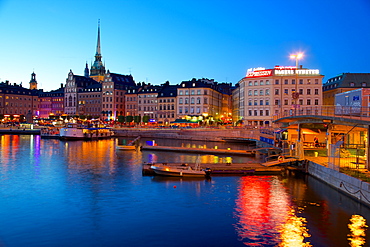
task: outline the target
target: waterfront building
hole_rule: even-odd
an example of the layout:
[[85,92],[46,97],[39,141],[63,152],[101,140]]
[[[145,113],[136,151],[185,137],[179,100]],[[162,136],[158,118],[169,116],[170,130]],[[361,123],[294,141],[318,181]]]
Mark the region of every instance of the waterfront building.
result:
[[79,99],[78,94],[83,91],[86,87],[99,83],[91,78],[75,75],[73,73],[71,69],[66,80],[66,83],[64,91],[64,108],[65,114],[69,115],[70,116],[78,115],[79,113],[79,106],[78,101]]
[[232,117],[234,121],[236,124],[240,124],[242,122],[243,116],[244,110],[243,112],[244,106],[242,103],[241,105],[242,101],[241,99],[242,95],[240,91],[240,87],[238,83],[237,83],[235,88],[232,92]]
[[79,110],[78,114],[86,116],[88,118],[92,118],[96,119],[100,118],[100,117],[102,110],[102,85],[99,83],[96,83],[89,85],[81,90],[78,95],[78,110]]
[[233,88],[231,83],[218,83],[217,86],[217,91],[221,93],[222,98],[221,99],[221,104],[220,119],[222,123],[227,124],[231,124],[233,121],[232,113],[233,111],[232,105],[233,107],[232,98],[232,92],[235,88],[234,86]]
[[141,116],[142,121],[146,123],[145,118],[148,118],[149,123],[150,122],[157,122],[158,101],[157,96],[158,98],[158,92],[160,91],[161,87],[162,86],[156,86],[149,84],[151,83],[146,84],[143,82],[141,87],[142,87],[140,91],[138,93],[138,115]]
[[107,74],[105,74],[104,79],[101,83],[102,85],[102,118],[105,120],[116,120],[118,116],[125,116],[125,94],[129,88],[133,87],[133,89],[136,85],[132,75],[124,75],[112,73],[108,70]]
[[183,81],[180,85],[177,90],[177,118],[186,119],[195,122],[202,121],[206,124],[211,124],[211,123],[219,121],[222,109],[222,93],[220,92],[216,82],[212,79],[196,79],[194,78],[190,81]]
[[244,124],[254,126],[271,126],[274,115],[282,113],[285,115],[293,115],[300,112],[302,108],[308,106],[322,106],[322,79],[323,77],[317,69],[309,69],[296,66],[276,66],[272,69],[259,68],[249,69],[245,77],[238,82],[240,86],[240,94],[244,88],[244,123]]
[[61,116],[64,114],[64,88],[62,83],[60,89],[49,91],[51,92],[45,92],[41,91],[39,94],[38,115],[39,118],[48,118],[52,116],[56,117]]
[[162,84],[162,87],[158,94],[158,123],[161,124],[168,125],[172,122],[176,120],[176,114],[177,110],[176,108],[177,102],[176,98],[177,94],[177,90],[178,86],[176,85],[170,85],[168,81],[166,83]]
[[328,79],[323,85],[323,105],[334,105],[335,101],[335,95],[341,93],[360,88],[370,88],[370,73],[343,73],[336,76]]
[[5,122],[7,118],[8,119],[12,119],[16,120],[20,118],[21,115],[27,116],[28,115],[33,116],[37,116],[38,112],[38,98],[39,90],[33,90],[25,88],[20,84],[12,84],[8,82],[10,81],[0,82],[0,114],[3,115]]
[[125,109],[126,111],[125,116],[138,116],[138,93],[141,89],[141,87],[140,86],[136,86],[134,87],[130,87],[127,91],[125,95]]

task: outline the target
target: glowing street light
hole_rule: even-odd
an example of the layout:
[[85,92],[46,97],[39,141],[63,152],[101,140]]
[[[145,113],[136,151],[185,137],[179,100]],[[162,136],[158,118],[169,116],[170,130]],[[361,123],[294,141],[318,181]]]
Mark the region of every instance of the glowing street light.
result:
[[298,86],[298,76],[297,72],[298,68],[298,60],[302,58],[303,57],[303,53],[296,53],[298,54],[294,54],[290,55],[290,58],[296,60],[296,69],[295,74],[296,78],[295,83],[295,90],[292,94],[292,98],[294,102],[292,105],[294,109],[294,115],[298,114],[297,113],[297,108],[299,107],[298,102],[299,97]]
[[292,59],[295,59],[296,61],[296,68],[298,68],[298,60],[302,58],[303,57],[303,53],[296,53],[298,54],[294,54],[290,55],[291,60]]

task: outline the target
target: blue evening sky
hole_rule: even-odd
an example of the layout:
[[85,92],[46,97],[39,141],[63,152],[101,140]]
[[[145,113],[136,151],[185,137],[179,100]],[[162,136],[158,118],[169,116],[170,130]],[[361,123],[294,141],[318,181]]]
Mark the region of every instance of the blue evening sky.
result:
[[96,48],[98,19],[101,19],[101,49],[106,68],[115,73],[124,74],[132,74],[137,83],[143,81],[158,85],[168,80],[173,84],[194,78],[209,78],[221,82],[236,83],[245,76],[247,69],[255,67],[294,66],[296,62],[288,58],[290,54],[301,51],[306,54],[300,62],[305,68],[318,69],[325,76],[324,80],[344,72],[370,72],[370,0],[337,0],[319,1],[287,0],[283,1],[269,0],[252,1],[248,0],[128,0],[117,1],[107,0],[102,1],[56,0],[0,0],[0,81],[8,80],[12,83],[20,83],[28,89],[32,71],[36,73],[39,87],[47,91],[56,89],[65,81],[70,68],[76,75],[83,75],[86,61],[90,65],[94,60]]

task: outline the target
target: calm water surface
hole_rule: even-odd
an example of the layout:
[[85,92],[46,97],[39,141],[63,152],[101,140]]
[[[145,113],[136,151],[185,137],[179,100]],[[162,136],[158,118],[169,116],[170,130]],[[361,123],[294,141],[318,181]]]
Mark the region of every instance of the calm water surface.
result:
[[[37,136],[1,135],[0,143],[0,246],[202,246],[369,246],[370,242],[369,233],[366,226],[370,218],[370,210],[311,177],[275,176],[213,177],[209,180],[201,179],[187,179],[141,176],[142,162],[195,162],[197,155],[190,154],[155,152],[135,152],[114,150],[117,140],[85,141],[74,141],[44,140]],[[202,162],[222,162],[230,158],[234,162],[247,162],[252,160],[247,157],[227,157],[208,155],[202,155]],[[223,144],[158,140],[159,145],[218,145],[221,149]]]

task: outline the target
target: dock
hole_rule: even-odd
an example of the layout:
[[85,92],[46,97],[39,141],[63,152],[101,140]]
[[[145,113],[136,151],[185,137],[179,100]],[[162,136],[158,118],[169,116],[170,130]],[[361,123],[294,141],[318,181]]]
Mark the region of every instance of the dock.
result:
[[[209,168],[212,170],[211,176],[220,175],[271,175],[280,174],[285,168],[281,166],[269,167],[264,166],[258,163],[201,163],[200,165],[202,169]],[[184,165],[183,163],[143,163],[142,174],[145,175],[154,175],[154,173],[149,166],[158,164],[165,165],[171,167],[171,166],[176,167]],[[191,167],[195,167],[196,163],[187,163],[187,165]]]
[[221,149],[200,148],[179,147],[161,146],[152,146],[144,145],[146,146],[142,146],[142,150],[147,150],[164,151],[185,152],[192,153],[196,153],[217,154],[238,155],[249,156],[255,156],[255,152],[252,150],[241,150]]

